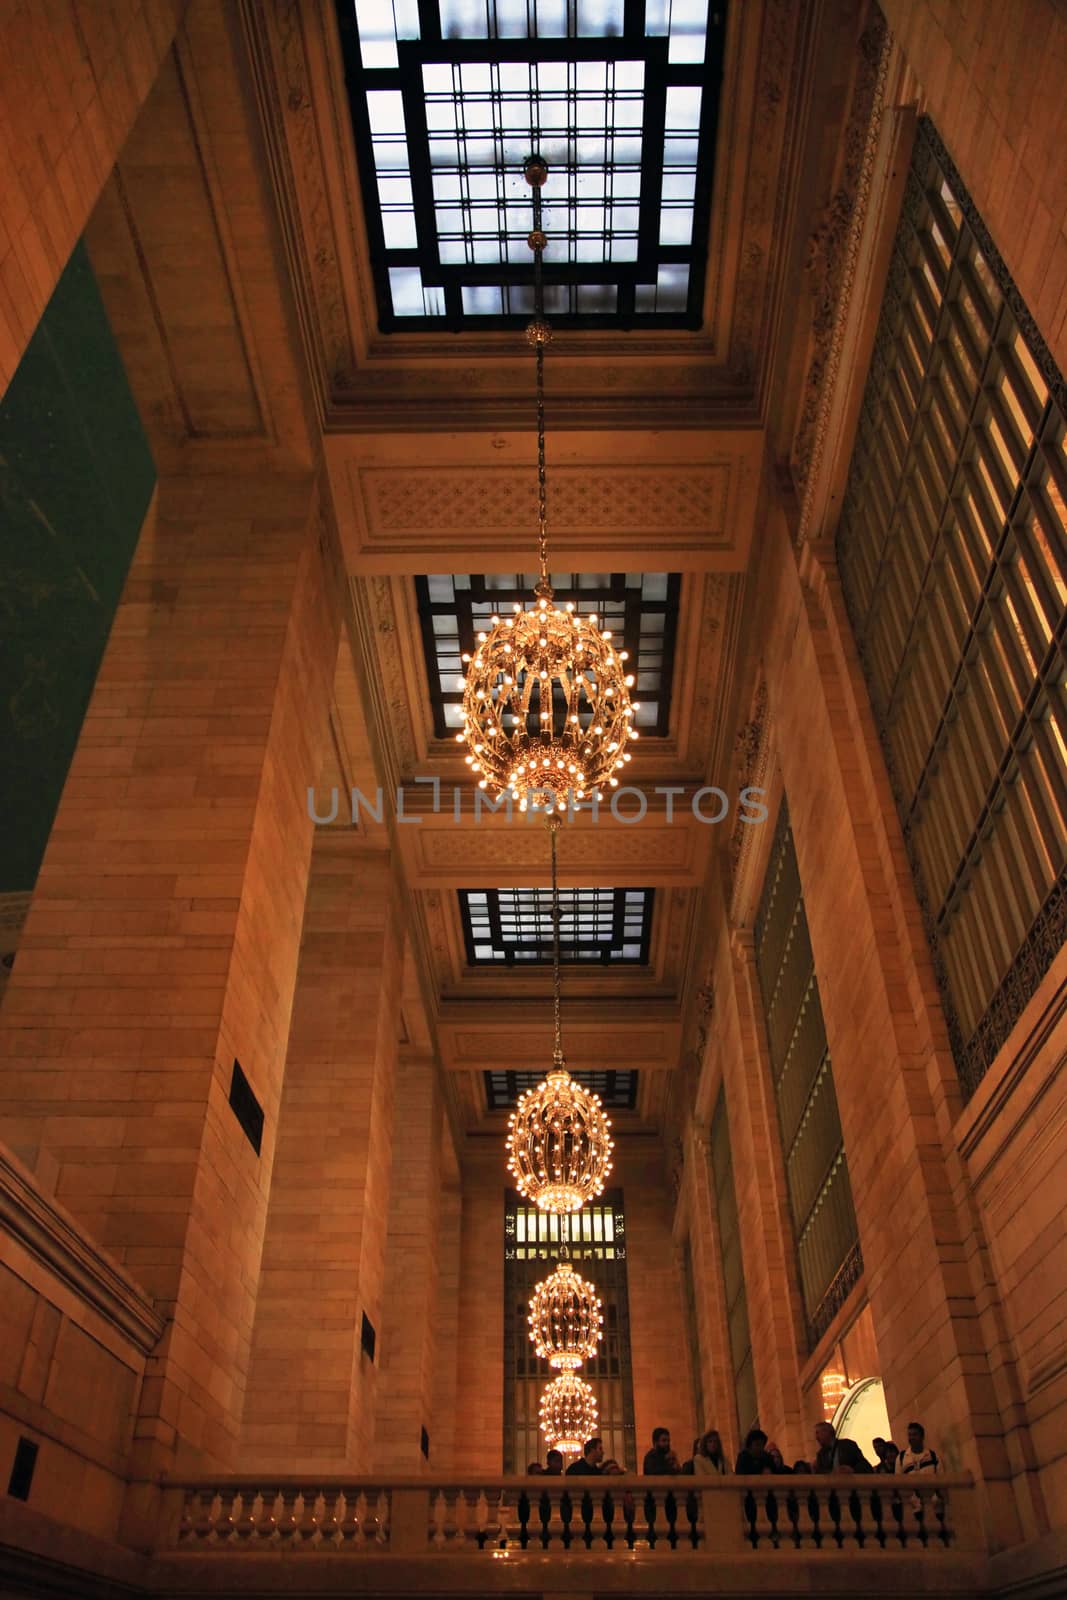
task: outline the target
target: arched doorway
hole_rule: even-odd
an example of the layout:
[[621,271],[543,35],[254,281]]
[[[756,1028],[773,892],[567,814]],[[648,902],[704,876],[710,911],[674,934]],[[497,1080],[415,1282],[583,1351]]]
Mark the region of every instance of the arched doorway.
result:
[[879,1377],[866,1377],[852,1384],[842,1397],[834,1413],[832,1421],[838,1436],[854,1440],[873,1467],[879,1464],[872,1440],[876,1437],[891,1438],[890,1425],[882,1381]]

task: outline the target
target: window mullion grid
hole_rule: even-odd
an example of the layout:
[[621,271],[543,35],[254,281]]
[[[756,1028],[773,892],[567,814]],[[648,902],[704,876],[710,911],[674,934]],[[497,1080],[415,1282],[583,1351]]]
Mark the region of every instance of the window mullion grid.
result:
[[962,897],[957,893],[952,903],[945,906],[935,925],[938,953],[943,966],[961,1032],[964,1038],[970,1037],[981,1014],[983,992],[971,931],[962,919]]
[[1003,867],[1019,914],[1019,925],[1014,931],[1014,941],[1009,960],[1014,957],[1043,901],[1049,885],[1047,858],[1032,830],[1033,822],[1026,814],[1027,798],[1022,759],[1013,755],[1003,786],[1003,802],[998,821],[1005,837],[1004,847],[1007,857]]
[[994,983],[998,983],[1003,973],[1010,965],[1036,909],[1029,905],[1022,877],[1016,865],[1005,859],[1010,843],[1011,826],[1007,814],[1008,790],[1002,779],[996,796],[987,813],[981,841],[981,858],[976,867],[975,880],[980,888],[984,911],[982,918],[983,925],[995,931],[999,944],[995,962]]
[[[1026,793],[1052,866],[1053,876],[1062,868],[1067,834],[1067,779],[1065,775],[1062,755],[1053,738],[1047,713],[1041,717],[1032,712],[1028,719],[1028,729],[1041,774],[1031,769],[1026,773],[1044,781],[1026,782]],[[1057,670],[1062,681],[1063,663],[1061,656]]]
[[1022,502],[1013,524],[1010,541],[1005,550],[1002,570],[1005,592],[1005,604],[1011,603],[1027,654],[1037,671],[1046,652],[1051,634],[1048,617],[1036,587],[1026,553],[1025,524],[1033,514],[1032,503],[1028,494]]

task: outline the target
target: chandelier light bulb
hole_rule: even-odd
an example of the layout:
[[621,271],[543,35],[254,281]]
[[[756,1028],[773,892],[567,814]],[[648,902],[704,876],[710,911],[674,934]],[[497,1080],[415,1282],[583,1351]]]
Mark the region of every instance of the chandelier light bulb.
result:
[[[587,792],[606,779],[613,765],[611,745],[624,739],[631,711],[628,687],[634,682],[591,619],[554,607],[521,612],[507,624],[498,624],[484,641],[464,680],[463,738],[470,748],[482,744],[488,787],[495,797],[509,790],[528,802],[547,789],[560,801],[579,787]],[[538,762],[538,777],[531,776],[530,760]]]
[[612,1165],[611,1125],[599,1098],[574,1081],[564,1065],[555,1065],[539,1085],[523,1094],[510,1120],[507,1140],[508,1166],[520,1194],[545,1212],[559,1214],[572,1213],[602,1193]]
[[548,1447],[559,1449],[564,1455],[580,1453],[586,1441],[595,1434],[598,1412],[594,1394],[588,1383],[568,1371],[550,1382],[543,1392],[540,1408],[540,1426]]
[[603,1317],[600,1301],[593,1286],[576,1273],[569,1262],[561,1262],[555,1272],[536,1286],[529,1304],[530,1339],[539,1358],[546,1359],[551,1367],[563,1371],[573,1371],[594,1357],[603,1334]]

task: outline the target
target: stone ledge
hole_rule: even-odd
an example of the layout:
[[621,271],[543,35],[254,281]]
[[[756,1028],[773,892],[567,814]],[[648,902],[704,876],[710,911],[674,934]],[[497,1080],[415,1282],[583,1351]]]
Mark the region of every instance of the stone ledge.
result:
[[74,1220],[52,1199],[44,1195],[29,1172],[8,1152],[0,1149],[0,1222],[13,1238],[145,1355],[150,1353],[161,1337],[166,1323],[147,1296],[121,1268],[83,1236]]

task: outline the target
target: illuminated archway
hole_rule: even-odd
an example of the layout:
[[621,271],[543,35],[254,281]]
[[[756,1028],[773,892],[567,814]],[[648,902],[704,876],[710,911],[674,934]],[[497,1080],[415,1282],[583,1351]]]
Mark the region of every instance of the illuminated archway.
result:
[[878,1460],[872,1441],[875,1437],[892,1438],[882,1381],[879,1377],[866,1377],[850,1385],[841,1399],[834,1413],[832,1421],[838,1435],[855,1441],[872,1466],[877,1466]]

